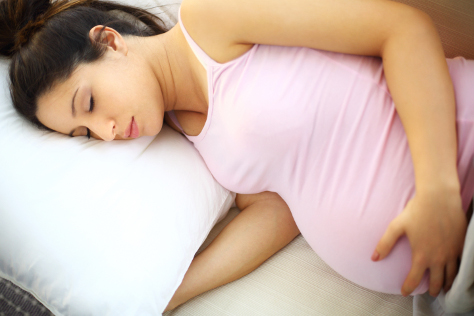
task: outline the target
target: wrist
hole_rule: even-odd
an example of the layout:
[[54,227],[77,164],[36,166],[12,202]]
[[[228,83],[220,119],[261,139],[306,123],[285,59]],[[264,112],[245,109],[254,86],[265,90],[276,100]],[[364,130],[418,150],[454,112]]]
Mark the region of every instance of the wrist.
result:
[[427,181],[419,183],[416,183],[416,191],[418,195],[430,195],[430,196],[442,194],[459,195],[461,191],[461,187],[457,177],[449,179],[447,178],[436,180]]
[[414,161],[415,183],[417,192],[435,192],[433,193],[442,192],[460,192],[461,187],[460,185],[458,171],[456,161],[456,155],[447,155],[444,151],[440,153],[433,152],[429,155],[425,154],[421,159]]

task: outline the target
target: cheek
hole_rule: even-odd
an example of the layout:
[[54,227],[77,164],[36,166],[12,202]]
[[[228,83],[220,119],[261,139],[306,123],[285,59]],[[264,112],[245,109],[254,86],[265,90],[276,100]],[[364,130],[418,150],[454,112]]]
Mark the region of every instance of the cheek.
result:
[[[99,140],[103,140],[103,139],[92,131],[90,133],[91,137]],[[120,136],[116,136],[115,139],[121,139]]]

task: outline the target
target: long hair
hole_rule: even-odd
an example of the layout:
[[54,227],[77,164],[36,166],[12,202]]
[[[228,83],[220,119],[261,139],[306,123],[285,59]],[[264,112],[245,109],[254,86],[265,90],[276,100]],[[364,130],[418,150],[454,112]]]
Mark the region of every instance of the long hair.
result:
[[100,43],[101,33],[94,39],[90,39],[89,32],[94,26],[101,25],[112,27],[123,35],[150,36],[167,32],[162,21],[156,16],[142,9],[100,0],[0,0],[0,54],[12,59],[9,70],[10,86],[10,92],[14,106],[21,115],[40,128],[48,130],[38,119],[36,115],[38,98],[52,88],[54,84],[66,80],[81,63],[90,63],[99,59],[105,54],[106,46]]

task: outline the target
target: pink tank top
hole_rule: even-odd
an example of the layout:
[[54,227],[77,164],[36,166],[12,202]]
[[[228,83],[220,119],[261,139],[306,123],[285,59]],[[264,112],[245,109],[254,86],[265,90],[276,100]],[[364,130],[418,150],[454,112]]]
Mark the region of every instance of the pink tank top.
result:
[[[407,238],[400,239],[389,257],[377,263],[371,261],[371,256],[388,225],[402,210],[415,191],[413,168],[407,140],[387,87],[380,58],[341,54],[302,47],[273,46],[256,44],[240,57],[225,63],[219,63],[210,58],[188,34],[179,14],[180,26],[190,46],[207,71],[209,106],[207,119],[201,133],[196,136],[186,136],[198,150],[217,181],[231,191],[247,194],[269,191],[277,192],[287,203],[303,236],[321,258],[344,277],[366,288],[387,293],[400,294],[402,285],[411,267],[411,250]],[[467,210],[474,186],[471,164],[474,144],[464,153],[460,147],[460,175],[463,185],[463,204]],[[429,284],[426,276],[414,294],[425,293]],[[176,125],[180,126],[174,113],[168,112]],[[472,124],[465,128],[472,133]],[[470,110],[469,115],[474,119],[474,111]]]

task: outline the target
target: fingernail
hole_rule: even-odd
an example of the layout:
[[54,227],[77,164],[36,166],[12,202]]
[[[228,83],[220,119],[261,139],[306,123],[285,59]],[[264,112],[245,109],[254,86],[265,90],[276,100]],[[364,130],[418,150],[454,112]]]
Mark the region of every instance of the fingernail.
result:
[[377,261],[379,258],[379,253],[376,251],[374,251],[374,252],[371,259],[373,260],[371,261]]

